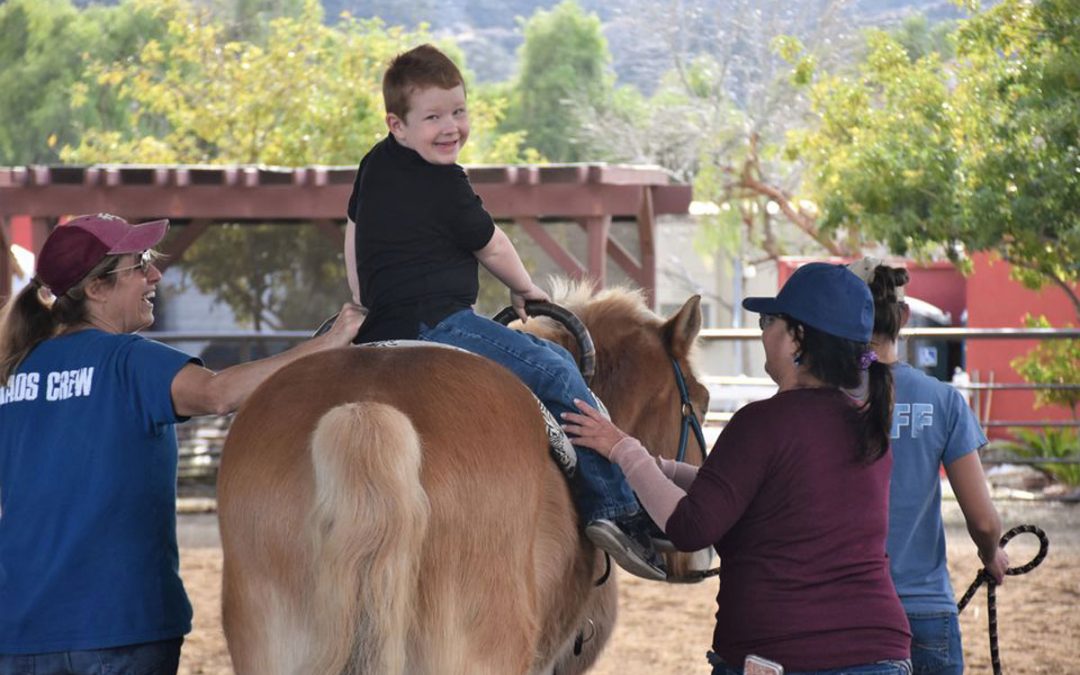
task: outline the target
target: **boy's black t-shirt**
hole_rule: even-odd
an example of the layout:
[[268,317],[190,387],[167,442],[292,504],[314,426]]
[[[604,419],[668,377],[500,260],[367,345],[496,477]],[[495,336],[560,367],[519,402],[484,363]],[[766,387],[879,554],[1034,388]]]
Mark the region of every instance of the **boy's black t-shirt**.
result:
[[427,162],[416,152],[399,144],[391,134],[372,148],[360,163],[347,211],[356,226],[356,256],[362,304],[370,311],[355,342],[417,338],[420,322],[432,326],[454,312],[471,307],[476,302],[478,291],[477,259],[474,254],[491,240],[495,226],[459,165],[437,165]]

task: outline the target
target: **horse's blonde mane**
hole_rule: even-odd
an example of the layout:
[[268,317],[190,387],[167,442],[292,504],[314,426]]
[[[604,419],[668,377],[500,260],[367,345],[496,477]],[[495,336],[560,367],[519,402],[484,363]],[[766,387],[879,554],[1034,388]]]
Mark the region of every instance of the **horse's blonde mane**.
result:
[[661,318],[648,308],[644,294],[640,289],[633,289],[623,286],[616,286],[597,291],[593,282],[588,280],[572,281],[562,277],[551,277],[550,281],[552,301],[567,308],[579,316],[587,325],[613,316],[637,324],[651,324],[660,322]]

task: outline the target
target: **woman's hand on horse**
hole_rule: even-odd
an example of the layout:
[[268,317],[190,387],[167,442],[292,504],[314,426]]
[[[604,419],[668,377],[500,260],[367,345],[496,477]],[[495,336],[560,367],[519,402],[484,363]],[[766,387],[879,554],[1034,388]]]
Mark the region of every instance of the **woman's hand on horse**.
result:
[[574,403],[582,413],[565,412],[560,415],[563,420],[562,428],[571,436],[572,443],[589,448],[610,459],[610,455],[614,446],[628,435],[606,418],[596,409],[584,401],[575,399]]
[[520,319],[524,323],[527,321],[528,317],[525,311],[525,302],[534,300],[537,301],[550,302],[550,298],[546,292],[534,284],[531,284],[530,288],[523,291],[516,291],[512,289],[510,293],[511,304]]
[[360,306],[351,302],[346,302],[342,307],[333,325],[326,334],[329,342],[336,346],[346,346],[350,344],[361,326],[366,316],[366,310]]

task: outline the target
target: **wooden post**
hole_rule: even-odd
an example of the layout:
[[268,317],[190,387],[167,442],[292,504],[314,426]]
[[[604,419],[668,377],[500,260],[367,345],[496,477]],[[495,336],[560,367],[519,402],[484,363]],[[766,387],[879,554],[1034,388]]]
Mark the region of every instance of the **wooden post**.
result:
[[653,194],[653,188],[649,186],[642,186],[642,196],[637,219],[641,252],[640,257],[641,276],[648,304],[652,309],[656,310],[656,282],[655,223],[655,216]]
[[169,241],[162,251],[166,256],[154,263],[162,274],[173,264],[177,262],[191,245],[206,232],[211,225],[212,221],[208,219],[191,220],[187,225],[183,227],[178,235]]
[[587,234],[587,246],[588,274],[596,283],[596,289],[601,289],[605,286],[606,277],[607,246],[609,238],[612,219],[610,215],[581,219]]

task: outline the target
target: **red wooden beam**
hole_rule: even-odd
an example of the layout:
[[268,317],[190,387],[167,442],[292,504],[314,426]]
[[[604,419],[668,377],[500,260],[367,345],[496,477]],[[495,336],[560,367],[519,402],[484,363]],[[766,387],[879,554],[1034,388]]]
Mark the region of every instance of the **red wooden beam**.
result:
[[576,280],[580,280],[586,278],[586,270],[577,259],[549,234],[547,230],[540,224],[537,218],[531,217],[520,217],[514,220],[552,259],[567,275]]

